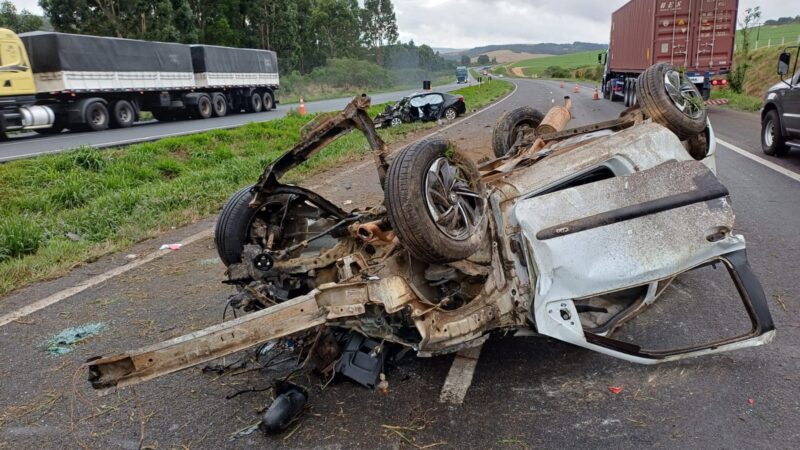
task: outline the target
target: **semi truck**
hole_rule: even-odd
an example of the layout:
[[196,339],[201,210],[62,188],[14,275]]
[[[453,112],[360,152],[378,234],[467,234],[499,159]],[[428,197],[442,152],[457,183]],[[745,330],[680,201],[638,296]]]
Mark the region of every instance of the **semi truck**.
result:
[[456,68],[456,72],[457,84],[467,83],[468,81],[468,72],[467,67],[463,66],[459,66],[457,67]]
[[155,119],[165,121],[218,117],[237,112],[257,112],[276,107],[275,93],[279,86],[277,57],[274,51],[230,48],[205,45],[191,45],[51,32],[31,32],[18,35],[7,29],[0,29],[0,137],[5,137],[7,132],[29,130],[44,134],[61,133],[64,129],[100,131],[109,128],[125,128],[137,121],[142,111],[150,111]]
[[622,100],[627,107],[635,103],[635,85],[639,74],[655,63],[667,62],[683,71],[698,88],[704,99],[709,99],[712,83],[726,82],[718,76],[729,73],[732,64],[738,4],[738,0],[631,0],[611,14],[612,18],[609,47],[607,51],[598,55],[598,63],[605,64],[602,88],[604,98],[614,101]]

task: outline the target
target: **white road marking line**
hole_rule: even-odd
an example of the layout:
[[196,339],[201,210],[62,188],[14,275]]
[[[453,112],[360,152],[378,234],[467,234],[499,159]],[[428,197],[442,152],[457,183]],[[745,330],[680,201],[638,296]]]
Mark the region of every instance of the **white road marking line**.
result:
[[482,347],[482,345],[460,351],[455,357],[440,394],[440,402],[445,403],[457,404],[462,404],[468,389],[470,387],[479,358]]
[[781,166],[757,156],[747,151],[725,141],[718,138],[715,140],[723,146],[755,162],[786,176],[796,181],[800,182],[800,174],[794,172]]
[[[87,280],[73,287],[60,291],[8,314],[0,316],[0,327],[52,305],[86,290],[112,278],[148,263],[165,255],[172,250],[159,250],[125,265],[110,270]],[[518,90],[516,83],[514,90],[504,98],[464,118],[425,136],[426,138],[459,124],[486,111],[510,98]],[[206,237],[213,236],[214,226],[189,237],[179,243],[184,246]],[[371,162],[365,162],[344,172],[344,174],[371,164]]]
[[[93,277],[73,287],[60,291],[8,314],[0,316],[0,327],[29,315],[102,283],[108,280],[152,261],[172,252],[172,250],[158,250],[122,266],[117,267],[101,274]],[[213,236],[213,227],[192,235],[180,242],[181,246],[185,246],[207,237]]]

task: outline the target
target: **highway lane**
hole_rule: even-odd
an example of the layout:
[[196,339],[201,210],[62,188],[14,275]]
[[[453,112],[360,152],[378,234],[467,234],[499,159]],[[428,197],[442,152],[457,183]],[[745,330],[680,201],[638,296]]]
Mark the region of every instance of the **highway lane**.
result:
[[[0,386],[0,402],[26,412],[22,406],[50,401],[46,410],[17,418],[0,427],[0,443],[13,448],[73,448],[77,437],[104,447],[137,447],[142,428],[146,446],[225,448],[284,447],[379,448],[404,445],[397,435],[381,425],[400,427],[419,446],[442,442],[453,448],[634,448],[651,447],[734,448],[795,447],[799,438],[800,400],[796,394],[800,360],[800,329],[797,325],[800,240],[794,230],[800,227],[800,183],[725,148],[718,149],[718,175],[729,189],[737,215],[736,232],[746,235],[750,262],[763,285],[779,332],[774,342],[764,347],[655,366],[636,365],[546,339],[531,337],[494,336],[484,347],[463,405],[445,405],[437,401],[453,357],[412,359],[386,371],[390,386],[387,397],[345,381],[318,388],[326,380],[298,378],[312,391],[309,408],[292,435],[231,437],[255,421],[270,395],[246,390],[268,388],[268,377],[253,372],[224,378],[194,369],[164,377],[136,388],[136,397],[127,389],[98,401],[79,378],[77,386],[96,406],[95,410],[79,405],[73,419],[69,399],[73,368],[89,356],[132,348],[217,323],[228,289],[220,284],[222,270],[210,240],[193,244],[153,262],[0,329],[0,374],[7,381]],[[674,329],[677,336],[716,328],[728,332],[726,321],[742,311],[714,279],[704,283],[704,295],[680,297],[691,286],[680,276],[667,296],[654,305],[655,320],[643,315],[625,326],[618,337],[626,339],[641,319],[656,329]],[[528,104],[544,110],[564,95],[549,82],[518,80],[518,91],[503,104],[441,132],[476,155],[487,151],[493,122],[505,111]],[[313,182],[326,182],[319,192],[335,202],[354,201],[357,205],[383,197],[373,171],[353,165],[339,168]],[[43,341],[66,327],[97,321],[109,322],[109,329],[59,358],[43,354]],[[619,103],[595,101],[582,93],[575,96],[572,126],[611,118],[623,109]],[[212,223],[214,218],[80,269],[90,276],[125,262],[125,254],[150,251],[161,243],[178,241]],[[81,280],[72,274],[70,279],[51,281],[11,295],[0,302],[0,314]],[[711,113],[718,133],[753,152],[752,144],[736,139],[727,122]],[[610,393],[609,386],[622,388],[619,394]],[[224,397],[238,392],[245,393],[227,401]]]
[[[125,145],[168,137],[189,134],[216,129],[225,129],[238,127],[251,122],[269,121],[285,116],[290,109],[297,108],[299,104],[281,104],[275,110],[253,114],[235,114],[220,118],[212,118],[204,120],[189,120],[174,122],[165,122],[151,121],[138,123],[128,129],[111,129],[100,132],[64,132],[57,135],[40,135],[34,132],[24,133],[11,137],[7,142],[0,142],[0,162],[67,150],[83,146],[102,148]],[[343,98],[306,102],[306,111],[314,113],[341,110],[353,97]],[[397,100],[403,96],[419,91],[420,89],[404,90],[371,95],[375,104]],[[447,92],[465,87],[464,84],[449,84],[435,87],[436,91]]]

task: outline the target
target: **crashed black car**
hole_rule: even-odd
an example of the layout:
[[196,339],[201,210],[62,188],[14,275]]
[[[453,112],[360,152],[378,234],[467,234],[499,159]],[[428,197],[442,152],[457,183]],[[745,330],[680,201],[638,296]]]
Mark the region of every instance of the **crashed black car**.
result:
[[395,126],[405,123],[409,123],[417,121],[430,121],[442,119],[452,120],[466,112],[464,97],[445,93],[431,92],[421,92],[404,97],[394,105],[387,105],[385,111],[375,118],[374,123],[377,128]]

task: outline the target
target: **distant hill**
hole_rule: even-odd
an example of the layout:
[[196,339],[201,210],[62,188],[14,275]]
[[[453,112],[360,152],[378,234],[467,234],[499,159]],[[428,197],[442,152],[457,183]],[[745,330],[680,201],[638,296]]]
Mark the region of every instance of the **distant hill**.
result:
[[432,47],[433,51],[445,55],[443,54],[455,53],[459,53],[468,50],[466,49],[453,48],[437,47]]
[[458,60],[461,54],[466,54],[471,57],[474,58],[482,54],[486,54],[497,51],[506,50],[519,53],[535,54],[558,55],[589,51],[599,51],[607,48],[607,44],[603,44],[580,42],[574,42],[563,44],[550,43],[528,44],[505,44],[484,46],[455,52],[445,53],[442,56],[448,59]]

